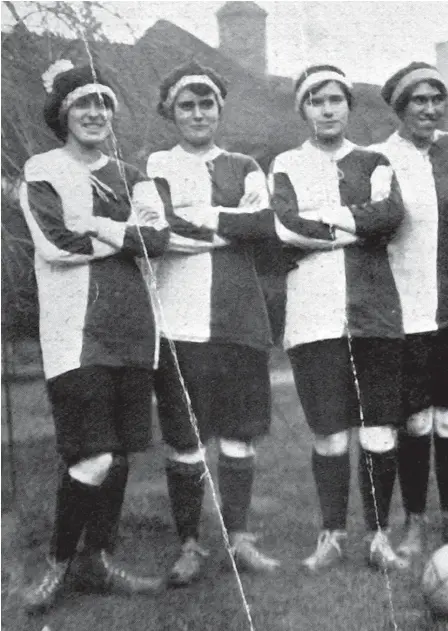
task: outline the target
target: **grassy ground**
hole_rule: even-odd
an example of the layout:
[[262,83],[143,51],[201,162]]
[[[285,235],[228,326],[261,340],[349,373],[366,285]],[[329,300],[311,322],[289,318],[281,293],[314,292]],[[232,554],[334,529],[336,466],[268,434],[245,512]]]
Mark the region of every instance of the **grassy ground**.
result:
[[[300,570],[298,561],[313,550],[319,523],[314,486],[310,470],[310,439],[285,360],[278,356],[273,373],[273,423],[271,435],[260,447],[251,525],[254,531],[262,534],[262,546],[283,561],[282,569],[272,576],[241,576],[243,590],[250,612],[250,621],[235,577],[228,568],[216,511],[209,492],[203,514],[203,542],[212,552],[207,562],[203,579],[191,587],[167,591],[155,598],[141,597],[129,600],[113,596],[97,596],[81,594],[69,590],[59,607],[42,617],[25,618],[19,606],[20,588],[42,570],[51,531],[56,464],[48,407],[42,382],[23,383],[13,387],[13,396],[18,472],[18,499],[14,507],[8,499],[8,458],[3,458],[4,501],[3,526],[3,630],[15,631],[76,631],[250,631],[423,631],[442,627],[430,623],[424,609],[419,587],[421,565],[405,576],[388,576],[370,571],[365,564],[360,501],[356,483],[352,484],[349,523],[349,556],[344,564],[319,576],[308,576]],[[135,457],[129,483],[121,528],[117,558],[141,571],[166,572],[177,553],[176,536],[171,522],[163,468],[164,454],[156,428],[152,450]],[[428,550],[439,547],[435,484],[432,480]],[[400,535],[401,511],[398,495],[394,500],[391,520],[396,540]],[[211,469],[215,471],[216,455],[212,450],[210,457]]]

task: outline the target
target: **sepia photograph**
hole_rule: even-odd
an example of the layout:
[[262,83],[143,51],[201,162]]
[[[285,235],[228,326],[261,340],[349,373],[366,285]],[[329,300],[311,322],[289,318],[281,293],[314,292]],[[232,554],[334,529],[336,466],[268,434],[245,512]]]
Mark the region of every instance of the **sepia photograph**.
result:
[[448,631],[448,1],[1,1],[2,47],[1,175],[2,179],[2,593],[1,628],[5,631]]

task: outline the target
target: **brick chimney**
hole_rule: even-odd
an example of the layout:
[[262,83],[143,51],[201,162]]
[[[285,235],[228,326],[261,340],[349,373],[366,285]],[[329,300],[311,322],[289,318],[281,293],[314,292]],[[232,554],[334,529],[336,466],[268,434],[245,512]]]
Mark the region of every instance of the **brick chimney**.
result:
[[438,69],[443,77],[448,86],[448,41],[436,44],[436,50],[437,60],[436,64]]
[[233,59],[253,73],[265,75],[267,70],[266,45],[266,22],[267,12],[254,2],[248,1],[231,1],[225,3],[217,12],[219,35],[219,50],[225,55]]

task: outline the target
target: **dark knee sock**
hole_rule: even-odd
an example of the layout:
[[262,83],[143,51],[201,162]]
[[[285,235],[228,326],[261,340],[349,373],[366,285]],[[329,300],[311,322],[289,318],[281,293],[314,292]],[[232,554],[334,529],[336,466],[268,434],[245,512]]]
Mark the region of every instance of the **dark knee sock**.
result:
[[396,473],[397,462],[396,457],[396,448],[384,453],[374,453],[360,448],[359,465],[359,478],[360,488],[363,504],[365,521],[368,529],[372,531],[379,528],[383,529],[387,528],[391,501]]
[[425,512],[430,466],[431,435],[417,436],[412,436],[405,432],[401,432],[399,436],[398,457],[398,470],[403,503],[406,513],[414,513],[421,514]]
[[60,476],[56,500],[56,511],[54,527],[50,549],[50,554],[58,561],[70,559],[74,556],[81,535],[88,517],[92,499],[95,493],[95,487],[90,486],[80,482],[71,477],[67,469],[65,469]]
[[123,503],[128,474],[128,464],[126,455],[114,455],[111,467],[103,483],[97,487],[95,497],[86,527],[84,543],[86,550],[92,551],[105,550],[112,552],[116,542],[120,517]]
[[442,438],[436,432],[434,435],[435,459],[435,470],[439,493],[441,510],[444,512],[448,512],[448,438]]
[[237,458],[229,457],[220,452],[218,464],[218,475],[219,487],[222,504],[222,512],[224,524],[228,532],[243,532],[247,530],[248,515],[252,494],[252,490],[254,478],[254,457]]
[[312,467],[321,509],[324,530],[345,530],[346,525],[350,480],[350,459],[348,451],[342,455],[330,456],[324,456],[319,454],[313,449],[312,458]]
[[197,540],[199,537],[199,529],[202,505],[203,501],[205,484],[204,479],[204,463],[187,464],[171,460],[168,460],[166,466],[167,483],[172,512],[178,534],[182,543],[189,538],[193,538]]

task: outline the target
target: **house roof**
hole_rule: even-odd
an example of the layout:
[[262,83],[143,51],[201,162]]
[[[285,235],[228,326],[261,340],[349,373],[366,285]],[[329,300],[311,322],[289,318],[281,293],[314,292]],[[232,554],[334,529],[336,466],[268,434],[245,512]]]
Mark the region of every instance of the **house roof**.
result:
[[[193,59],[204,65],[213,67],[228,83],[229,91],[217,142],[227,149],[245,152],[264,160],[302,141],[307,133],[305,124],[294,112],[292,91],[280,90],[266,77],[255,75],[222,53],[181,28],[165,20],[159,20],[134,45],[116,44],[112,42],[95,42],[92,48],[95,60],[111,81],[122,106],[114,125],[124,157],[142,167],[149,152],[168,148],[176,142],[176,130],[172,124],[160,118],[156,111],[159,85],[164,77],[176,67]],[[40,77],[54,59],[65,57],[76,63],[88,63],[84,43],[76,40],[65,40],[50,34],[40,35],[33,33],[17,34],[11,33],[2,48],[2,74],[4,91],[2,128],[3,136],[3,171],[20,171],[28,155],[48,149],[57,143],[43,122],[42,111],[45,94]],[[351,118],[352,139],[362,145],[384,138],[393,127],[394,117],[381,98],[377,86],[355,86],[355,100],[357,104]],[[5,103],[14,103],[14,108],[7,107]]]

